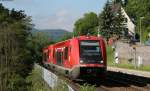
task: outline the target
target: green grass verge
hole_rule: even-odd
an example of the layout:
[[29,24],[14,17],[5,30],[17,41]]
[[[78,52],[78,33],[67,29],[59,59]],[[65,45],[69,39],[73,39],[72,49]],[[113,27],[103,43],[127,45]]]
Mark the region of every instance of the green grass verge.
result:
[[113,54],[112,47],[110,46],[106,46],[107,59],[107,63],[109,66],[113,65]]
[[[59,80],[58,79],[58,83],[53,89],[49,87],[47,83],[43,80],[42,75],[42,69],[35,67],[34,68],[30,74],[27,78],[26,80],[29,85],[28,87],[28,91],[68,91],[67,81],[63,80],[65,81]],[[96,89],[95,85],[83,84],[84,85],[80,85],[79,89],[81,90],[79,91],[96,91]]]
[[146,66],[136,67],[135,69],[135,66],[131,64],[115,64],[117,65],[113,64],[115,65],[110,65],[113,66],[121,68],[124,68],[137,70],[144,71],[150,71],[150,66]]
[[42,69],[38,68],[34,68],[31,73],[27,78],[26,80],[28,84],[30,84],[29,88],[28,86],[28,91],[52,91],[52,90],[45,81],[44,81],[42,77],[42,72],[41,74],[42,70],[41,72]]

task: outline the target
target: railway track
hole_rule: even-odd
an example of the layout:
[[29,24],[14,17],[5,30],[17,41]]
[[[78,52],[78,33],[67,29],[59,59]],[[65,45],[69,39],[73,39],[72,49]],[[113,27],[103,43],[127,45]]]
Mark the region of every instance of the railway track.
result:
[[[150,82],[150,78],[139,77],[137,76],[124,74],[120,73],[112,72],[108,72],[107,78],[107,82],[103,84],[102,83],[102,87],[108,90],[109,91],[149,91],[150,89],[150,85],[149,87]],[[109,82],[109,86],[108,84]],[[115,85],[116,83],[116,87]]]
[[136,76],[134,75],[130,75],[122,73],[114,72],[109,72],[108,77],[120,80],[125,82],[129,82],[127,83],[129,84],[141,87],[150,87],[150,78]]
[[[150,90],[142,87],[138,87],[139,86],[129,85],[127,82],[123,82],[115,79],[107,79],[108,80],[107,83],[102,84],[100,87],[104,88],[104,89],[106,89],[107,91],[149,91]],[[98,89],[97,91],[99,91]],[[99,88],[98,88],[99,89]]]
[[[110,72],[109,74],[109,71],[107,77],[105,81],[98,83],[100,84],[96,86],[96,91],[150,91],[150,87],[149,84],[150,78],[139,77],[135,76],[131,76],[126,74],[118,73],[112,73]],[[88,82],[87,82],[88,84],[95,85],[94,83]]]

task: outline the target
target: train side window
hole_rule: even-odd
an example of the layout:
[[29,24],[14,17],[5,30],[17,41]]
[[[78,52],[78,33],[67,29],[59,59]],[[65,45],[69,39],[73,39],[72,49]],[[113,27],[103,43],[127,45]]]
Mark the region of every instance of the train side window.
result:
[[56,51],[56,57],[55,55],[56,59],[57,65],[62,65],[62,52],[60,52]]
[[65,47],[65,52],[64,55],[65,53],[64,58],[66,61],[68,58],[68,47]]

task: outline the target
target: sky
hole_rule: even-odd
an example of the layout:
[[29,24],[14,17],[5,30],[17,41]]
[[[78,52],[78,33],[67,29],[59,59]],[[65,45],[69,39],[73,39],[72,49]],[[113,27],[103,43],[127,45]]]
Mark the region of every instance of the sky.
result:
[[27,15],[32,17],[32,22],[35,26],[35,28],[40,29],[64,29],[69,31],[73,31],[73,29],[75,21],[82,17],[85,14],[83,13],[94,12],[97,14],[98,14],[102,11],[105,4],[107,0],[0,0],[0,4],[1,3],[7,8],[11,9],[13,8],[17,10],[24,10]]

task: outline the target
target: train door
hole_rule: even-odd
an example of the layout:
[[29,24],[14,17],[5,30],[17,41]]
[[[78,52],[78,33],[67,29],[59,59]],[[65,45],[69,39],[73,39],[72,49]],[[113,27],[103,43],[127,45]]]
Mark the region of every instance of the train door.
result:
[[56,51],[56,55],[55,53],[56,57],[56,64],[62,66],[63,57],[63,53],[62,49],[57,48]]
[[68,51],[68,47],[64,47],[63,51],[63,55],[64,65],[65,67],[69,67],[68,55],[69,55]]

